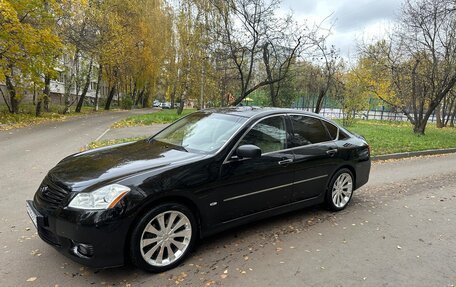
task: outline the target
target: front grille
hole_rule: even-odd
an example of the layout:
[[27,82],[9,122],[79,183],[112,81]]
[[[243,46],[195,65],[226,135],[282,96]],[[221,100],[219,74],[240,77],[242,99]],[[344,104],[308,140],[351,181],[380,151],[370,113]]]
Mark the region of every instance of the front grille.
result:
[[39,205],[44,205],[45,209],[53,210],[57,209],[67,197],[69,193],[68,189],[60,185],[53,182],[46,178],[38,190],[36,194],[37,198],[41,204]]

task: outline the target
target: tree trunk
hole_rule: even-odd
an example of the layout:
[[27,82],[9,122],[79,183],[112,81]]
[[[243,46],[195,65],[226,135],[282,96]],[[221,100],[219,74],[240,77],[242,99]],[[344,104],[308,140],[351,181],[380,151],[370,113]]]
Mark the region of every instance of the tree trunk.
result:
[[136,108],[140,102],[140,100],[143,100],[143,96],[145,91],[145,88],[143,88],[139,93],[137,97],[136,98],[134,106]]
[[144,96],[142,104],[142,108],[145,108],[149,106],[150,107],[149,105],[150,97],[151,94],[150,87],[145,89],[145,96]]
[[116,86],[114,83],[113,85],[108,96],[104,109],[107,110],[111,109],[110,108],[111,103],[116,93]]
[[180,96],[180,102],[179,106],[177,110],[177,114],[180,115],[182,114],[185,102],[186,101],[189,88],[190,76],[190,62],[187,63],[186,71],[184,87],[182,94]]
[[7,107],[9,112],[12,113],[12,110],[10,105],[4,93],[2,88],[0,86],[0,92],[2,95],[4,101]]
[[16,94],[16,90],[12,81],[10,77],[8,76],[5,77],[6,82],[6,86],[10,97],[10,104],[11,110],[10,108],[10,113],[17,114],[19,113],[19,101],[17,98]]
[[51,78],[49,74],[46,74],[45,77],[45,86],[43,92],[43,96],[44,108],[46,112],[49,112],[50,94],[50,84]]
[[451,127],[455,127],[456,113],[456,105],[455,103],[454,107],[451,117],[449,125]]
[[270,65],[269,54],[269,48],[268,50],[269,43],[267,43],[263,45],[263,64],[264,62],[267,78],[269,82],[268,87],[269,85],[269,92],[271,104],[274,108],[278,106],[275,92],[272,73]]
[[94,105],[95,107],[95,111],[98,111],[99,98],[99,94],[100,88],[102,77],[102,66],[100,63],[99,66],[98,73],[97,84],[95,96],[95,101]]
[[[175,103],[175,98],[177,89],[177,85],[180,81],[180,73],[181,72],[177,71],[176,78],[173,82],[173,89],[170,96],[170,102],[172,107],[174,107]],[[155,94],[155,89],[154,92]]]
[[76,99],[79,92],[79,80],[76,80],[77,76],[75,76],[79,74],[79,49],[76,49],[76,50],[73,57],[73,62],[70,75],[65,75],[65,81],[64,79],[65,84],[64,105],[65,105],[64,109],[62,113],[65,114],[69,111],[71,106],[74,104],[74,100],[71,99],[71,93],[73,85],[74,83],[75,85],[75,91]]
[[417,121],[415,121],[414,126],[414,133],[420,135],[425,135],[425,129],[429,119],[433,111],[435,111],[435,110],[438,105],[439,104],[434,101],[430,101],[428,109],[427,111],[424,115],[423,110],[424,106],[423,108],[424,103],[422,103],[420,108],[419,117]]
[[39,99],[36,104],[35,109],[35,115],[36,117],[40,117],[41,115],[41,109],[42,103],[42,99]]
[[36,105],[36,84],[34,81],[33,86],[33,100],[32,98],[33,105]]
[[442,106],[440,103],[435,110],[436,127],[439,128],[443,128],[444,125],[442,119]]
[[82,106],[90,84],[91,79],[91,75],[93,60],[91,59],[89,64],[89,68],[88,73],[86,77],[86,81],[82,92],[76,107],[76,112],[79,113],[81,112]]
[[[177,114],[180,115],[182,114],[184,106],[185,101],[186,101],[188,90],[188,82],[187,80],[184,86],[184,89],[180,97],[180,101],[179,106],[177,110]],[[187,77],[188,79],[188,76]]]
[[415,134],[420,135],[425,135],[425,130],[427,122],[428,121],[420,121],[422,122],[418,122],[414,125],[414,129],[413,130]]
[[174,108],[175,102],[176,87],[176,83],[173,84],[173,89],[170,95],[170,103],[172,108]]
[[50,102],[50,96],[45,96],[43,100],[44,104],[44,110],[47,112],[51,111],[50,110],[49,106]]
[[137,80],[134,81],[133,92],[131,93],[131,97],[133,104],[134,102],[133,107],[134,108],[136,108],[136,105],[138,102],[139,95],[137,89]]
[[326,93],[327,92],[323,89],[320,89],[319,92],[318,99],[317,97],[317,102],[315,108],[314,113],[318,113],[317,114],[321,111],[322,107],[322,105],[323,99]]
[[37,117],[41,116],[42,112],[42,105],[44,100],[49,96],[50,90],[50,79],[49,75],[46,75],[45,78],[45,86],[43,90],[43,95],[39,97],[36,105],[35,112],[35,116]]
[[444,121],[444,127],[447,127],[452,115],[453,108],[456,103],[456,97],[454,98],[449,100],[449,102],[447,106],[447,110],[445,114]]

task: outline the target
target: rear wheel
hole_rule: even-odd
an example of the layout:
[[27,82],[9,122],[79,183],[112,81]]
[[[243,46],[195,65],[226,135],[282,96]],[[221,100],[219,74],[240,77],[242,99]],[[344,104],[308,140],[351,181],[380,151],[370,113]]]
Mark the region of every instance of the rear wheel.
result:
[[331,181],[327,191],[325,200],[327,205],[329,209],[336,211],[343,210],[347,206],[351,199],[353,194],[354,178],[350,170],[346,169],[341,169],[334,175]]
[[134,228],[131,239],[131,260],[137,266],[145,270],[152,272],[162,272],[173,268],[182,262],[193,246],[197,236],[197,226],[195,218],[191,211],[186,207],[180,204],[174,203],[166,203],[158,206],[147,212]]

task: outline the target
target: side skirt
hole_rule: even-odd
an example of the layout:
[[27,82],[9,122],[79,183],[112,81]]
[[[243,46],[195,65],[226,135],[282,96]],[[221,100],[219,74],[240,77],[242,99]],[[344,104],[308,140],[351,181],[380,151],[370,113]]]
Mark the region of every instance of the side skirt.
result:
[[251,214],[241,217],[227,221],[221,223],[213,226],[202,228],[201,233],[201,238],[207,237],[226,230],[242,225],[257,221],[266,218],[290,212],[312,206],[320,204],[324,202],[324,192],[322,197],[322,195],[307,199],[299,201],[286,204],[281,206],[266,210]]

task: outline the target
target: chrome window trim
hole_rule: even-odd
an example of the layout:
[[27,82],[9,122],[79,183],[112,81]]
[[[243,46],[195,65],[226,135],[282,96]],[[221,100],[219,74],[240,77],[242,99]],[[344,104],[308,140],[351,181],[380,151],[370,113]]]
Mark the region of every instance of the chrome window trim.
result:
[[310,181],[315,180],[322,178],[328,177],[328,173],[324,175],[318,176],[302,180],[286,184],[273,187],[260,190],[249,193],[236,196],[228,198],[223,199],[223,202],[226,202],[234,200],[253,195],[262,193],[273,190],[279,189],[285,187],[291,186],[293,185],[302,183]]

